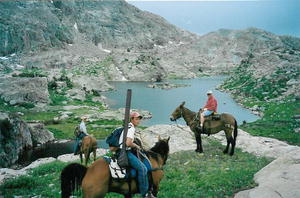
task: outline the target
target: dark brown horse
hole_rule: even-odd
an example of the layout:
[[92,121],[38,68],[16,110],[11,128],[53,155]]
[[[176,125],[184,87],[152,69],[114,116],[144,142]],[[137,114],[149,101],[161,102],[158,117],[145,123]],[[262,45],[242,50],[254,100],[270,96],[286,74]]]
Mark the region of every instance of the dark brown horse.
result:
[[[83,198],[104,198],[107,193],[111,192],[115,192],[121,194],[126,198],[132,197],[132,195],[138,193],[137,185],[137,181],[134,179],[131,180],[131,192],[129,192],[129,185],[127,181],[117,180],[112,180],[109,168],[109,164],[102,158],[100,158],[87,168],[79,164],[75,163],[70,164],[64,168],[61,174],[61,198],[67,198],[76,190],[81,186],[83,193]],[[156,196],[158,192],[159,188],[159,184],[163,176],[163,167],[168,159],[169,149],[169,138],[161,140],[159,136],[159,140],[149,151],[145,151],[150,161],[152,167],[153,189],[152,193]]]
[[199,126],[199,116],[194,112],[185,107],[184,106],[185,102],[182,103],[182,104],[177,107],[171,115],[170,118],[171,121],[175,121],[180,118],[183,117],[183,118],[186,122],[186,123],[194,133],[197,145],[197,147],[195,151],[198,152],[202,153],[203,151],[202,145],[201,134],[215,134],[223,130],[224,130],[226,137],[227,141],[227,145],[223,153],[228,153],[229,147],[231,143],[231,148],[230,155],[234,155],[234,150],[236,143],[236,139],[238,131],[237,128],[237,123],[235,119],[232,115],[225,113],[220,114],[220,119],[218,120],[206,120],[203,125],[203,129],[202,130]]
[[95,138],[91,136],[86,136],[82,139],[82,143],[80,149],[80,159],[82,164],[83,162],[83,156],[82,156],[84,153],[85,161],[85,162],[86,167],[89,160],[90,154],[92,152],[93,152],[94,160],[95,162],[96,158],[96,154],[97,144],[96,138]]

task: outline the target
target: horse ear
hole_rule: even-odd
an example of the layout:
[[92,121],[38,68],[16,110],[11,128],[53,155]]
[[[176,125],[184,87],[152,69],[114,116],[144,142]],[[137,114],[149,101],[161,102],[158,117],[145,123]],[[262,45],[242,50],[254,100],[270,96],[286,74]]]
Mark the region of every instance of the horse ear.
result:
[[185,105],[185,101],[184,100],[180,106],[183,107]]
[[170,138],[170,136],[169,136],[166,141],[169,142]]

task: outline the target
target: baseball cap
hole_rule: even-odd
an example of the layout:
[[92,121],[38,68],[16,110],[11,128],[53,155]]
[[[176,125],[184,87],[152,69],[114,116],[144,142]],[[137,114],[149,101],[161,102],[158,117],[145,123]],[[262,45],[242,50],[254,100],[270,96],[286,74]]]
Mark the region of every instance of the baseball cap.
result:
[[209,91],[208,89],[207,94],[212,94],[213,93],[210,89]]
[[131,112],[130,114],[130,118],[138,117],[138,118],[142,119],[142,116],[137,112]]

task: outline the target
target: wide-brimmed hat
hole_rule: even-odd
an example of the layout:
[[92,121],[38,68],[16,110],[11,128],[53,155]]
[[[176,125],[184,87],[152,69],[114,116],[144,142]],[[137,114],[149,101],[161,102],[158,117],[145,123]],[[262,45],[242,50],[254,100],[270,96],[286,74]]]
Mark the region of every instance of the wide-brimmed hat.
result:
[[131,112],[130,114],[130,118],[134,118],[137,117],[141,119],[144,118],[137,112]]
[[212,94],[213,93],[212,90],[208,90],[207,93],[208,94]]
[[83,116],[82,115],[81,120],[83,120],[87,121],[88,119],[88,117],[87,116]]

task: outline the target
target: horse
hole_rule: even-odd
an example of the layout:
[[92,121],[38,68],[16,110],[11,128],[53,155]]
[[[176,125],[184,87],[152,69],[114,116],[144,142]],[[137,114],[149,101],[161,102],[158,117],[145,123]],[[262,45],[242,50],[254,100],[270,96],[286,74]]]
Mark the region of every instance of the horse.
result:
[[207,117],[203,125],[203,129],[199,127],[199,114],[192,111],[185,107],[184,108],[185,102],[184,102],[178,106],[171,115],[170,118],[171,121],[175,121],[180,118],[181,118],[182,116],[186,123],[190,128],[193,133],[194,133],[197,145],[196,152],[203,153],[201,134],[215,134],[223,130],[224,130],[226,137],[227,141],[227,145],[224,151],[223,152],[224,154],[228,153],[230,144],[231,144],[231,150],[229,154],[232,156],[234,154],[234,150],[236,143],[236,139],[238,134],[237,125],[236,119],[231,115],[227,113],[224,113],[220,114],[220,119],[218,120],[207,120]]
[[88,136],[83,137],[82,142],[80,148],[80,153],[79,151],[80,156],[81,164],[83,163],[83,156],[82,156],[84,153],[85,161],[85,165],[86,167],[89,160],[90,154],[92,152],[93,152],[94,160],[95,162],[96,158],[96,154],[97,144],[96,138],[93,137],[88,135]]
[[[68,165],[62,170],[60,178],[61,180],[61,198],[68,198],[73,192],[81,187],[83,193],[83,197],[88,198],[104,198],[107,193],[111,192],[115,192],[124,195],[125,198],[131,198],[133,194],[138,193],[137,182],[134,178],[130,180],[130,186],[127,180],[116,180],[112,179],[109,168],[109,164],[102,157],[94,162],[90,167],[86,167],[77,163],[73,163]],[[159,184],[164,175],[163,167],[166,163],[169,153],[169,142],[170,136],[166,139],[161,139],[159,136],[158,140],[153,147],[149,150],[145,152],[150,161],[152,167],[151,174],[152,178],[151,180],[152,186],[151,186],[153,195],[156,197],[159,189]]]

